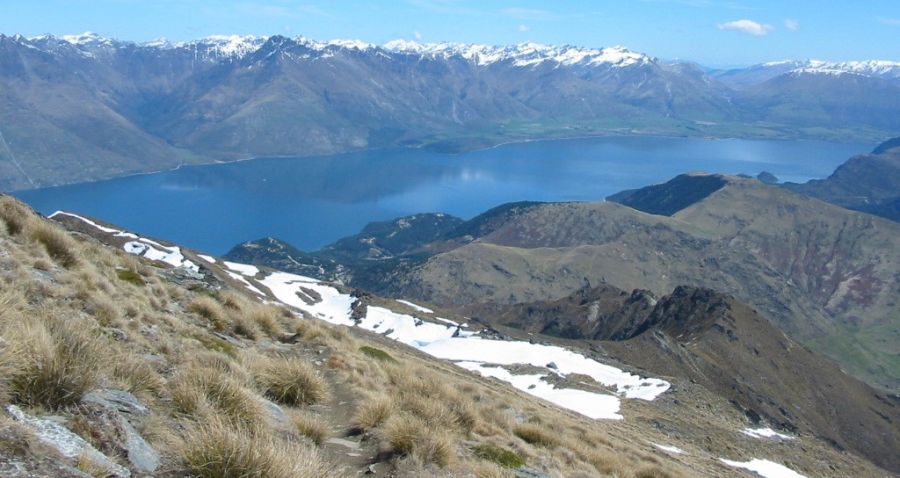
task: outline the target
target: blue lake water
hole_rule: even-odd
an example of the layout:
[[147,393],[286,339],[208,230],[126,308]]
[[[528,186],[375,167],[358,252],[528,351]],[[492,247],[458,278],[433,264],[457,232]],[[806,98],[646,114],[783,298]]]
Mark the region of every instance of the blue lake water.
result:
[[343,236],[357,233],[366,223],[421,212],[442,212],[468,218],[501,203],[523,200],[552,201],[596,201],[621,190],[661,182],[681,173],[693,171],[756,174],[765,169],[785,181],[799,181],[824,177],[853,155],[870,151],[874,145],[800,141],[717,140],[650,137],[608,137],[511,144],[463,154],[444,154],[412,149],[377,150],[322,157],[288,158],[266,158],[233,163],[185,167],[178,170],[91,183],[19,192],[14,194],[46,215],[60,209],[90,215],[145,235],[166,239],[212,254],[222,254],[240,242],[267,236],[278,237],[306,250],[316,249]]

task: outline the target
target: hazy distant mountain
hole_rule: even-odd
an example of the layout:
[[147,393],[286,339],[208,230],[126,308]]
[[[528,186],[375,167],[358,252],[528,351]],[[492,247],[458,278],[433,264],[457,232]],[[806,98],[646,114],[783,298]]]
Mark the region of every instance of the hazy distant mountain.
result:
[[351,40],[315,41],[307,38],[222,36],[181,43],[157,41],[140,44],[87,35],[26,37],[0,35],[0,190],[76,182],[175,167],[182,164],[270,155],[312,155],[383,146],[425,146],[452,152],[522,138],[618,133],[763,136],[884,137],[897,127],[897,82],[856,69],[851,81],[829,73],[820,84],[772,78],[746,91],[735,91],[693,64],[663,61],[619,47],[596,49],[528,43],[500,46],[395,41],[379,46]]
[[871,77],[895,81],[900,81],[900,62],[875,60],[865,61],[829,62],[814,60],[785,60],[765,63],[742,68],[712,71],[710,75],[728,86],[737,89],[742,89],[756,85],[785,74],[794,73],[803,73],[835,76],[852,75]]

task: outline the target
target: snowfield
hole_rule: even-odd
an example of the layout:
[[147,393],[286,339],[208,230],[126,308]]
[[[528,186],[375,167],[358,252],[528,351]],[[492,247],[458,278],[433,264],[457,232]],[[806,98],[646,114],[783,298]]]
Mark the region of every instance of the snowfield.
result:
[[730,466],[744,469],[752,471],[764,478],[806,478],[806,477],[780,464],[767,460],[757,459],[753,459],[747,462],[741,462],[724,459],[719,459],[724,463]]
[[[416,348],[430,355],[456,363],[460,367],[506,382],[523,391],[565,408],[595,419],[623,419],[619,412],[621,398],[652,400],[670,388],[670,383],[659,379],[644,378],[598,362],[561,347],[514,341],[489,340],[463,328],[461,324],[445,319],[437,319],[440,323],[428,322],[413,316],[394,312],[382,307],[368,306],[365,317],[357,323],[351,319],[352,307],[356,299],[314,279],[282,272],[274,272],[259,280],[279,301],[302,310],[317,318],[339,325],[360,327]],[[571,374],[585,375],[614,390],[614,394],[592,392],[570,388],[556,388],[545,379],[553,375],[563,378]],[[514,374],[505,367],[528,364],[546,371],[540,373]],[[242,270],[248,275],[256,275],[257,270],[251,266],[235,267],[228,263],[230,270]],[[424,312],[429,309],[404,301],[400,303]]]

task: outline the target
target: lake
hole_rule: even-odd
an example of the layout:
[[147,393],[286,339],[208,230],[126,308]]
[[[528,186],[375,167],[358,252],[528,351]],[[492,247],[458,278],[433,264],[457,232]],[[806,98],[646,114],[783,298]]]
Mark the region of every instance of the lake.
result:
[[826,176],[853,155],[870,151],[874,145],[809,141],[670,138],[633,136],[527,142],[460,154],[444,154],[414,149],[373,150],[331,156],[294,158],[265,158],[233,163],[185,167],[178,170],[77,185],[18,192],[14,194],[46,215],[60,209],[90,215],[147,236],[169,240],[218,256],[240,242],[267,236],[277,237],[308,251],[360,230],[366,223],[421,212],[446,212],[466,219],[501,203],[523,200],[552,201],[596,201],[621,190],[662,182],[678,174],[693,171],[756,174],[765,169],[783,180],[799,182]]

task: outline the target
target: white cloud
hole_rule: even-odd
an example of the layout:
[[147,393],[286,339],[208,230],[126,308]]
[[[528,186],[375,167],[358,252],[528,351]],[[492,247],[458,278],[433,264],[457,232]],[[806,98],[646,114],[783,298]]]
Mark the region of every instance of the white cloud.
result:
[[900,19],[896,18],[888,18],[882,17],[878,20],[882,23],[886,25],[893,26],[900,26]]
[[520,24],[519,26],[518,24],[518,31],[523,32],[527,32],[530,30],[528,26],[524,24]]
[[784,25],[788,30],[795,31],[799,30],[800,26],[800,22],[798,20],[789,18],[784,20]]
[[718,24],[717,27],[722,30],[732,30],[741,32],[756,36],[765,36],[775,28],[770,25],[761,23],[747,19],[741,19],[739,20]]
[[421,40],[422,38],[422,34],[418,31],[414,31],[413,33],[416,40]]

